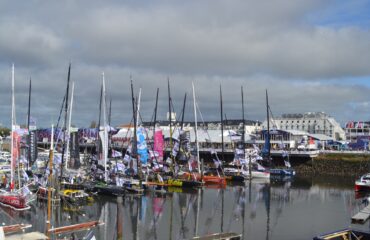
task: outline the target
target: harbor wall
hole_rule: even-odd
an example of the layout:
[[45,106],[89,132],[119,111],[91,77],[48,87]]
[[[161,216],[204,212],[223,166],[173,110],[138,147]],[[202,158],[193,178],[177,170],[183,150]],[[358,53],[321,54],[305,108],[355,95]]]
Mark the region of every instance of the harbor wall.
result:
[[304,174],[325,175],[348,176],[359,176],[366,173],[370,172],[370,154],[356,154],[334,153],[336,154],[324,153],[326,154],[321,154],[317,157],[306,161],[295,162],[297,161],[292,160],[294,169],[296,170],[297,174]]

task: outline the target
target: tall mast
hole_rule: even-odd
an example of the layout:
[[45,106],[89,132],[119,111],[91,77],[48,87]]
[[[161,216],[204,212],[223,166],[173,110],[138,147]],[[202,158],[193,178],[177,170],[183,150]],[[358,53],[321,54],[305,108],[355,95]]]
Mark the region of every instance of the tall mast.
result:
[[[171,103],[171,99],[170,88],[169,77],[168,79],[168,105],[169,113],[168,111],[169,116],[169,120],[170,134],[170,149],[172,149],[172,120],[171,122],[172,118]],[[171,155],[171,152],[170,153]]]
[[198,171],[199,175],[200,173],[200,165],[199,148],[198,138],[197,123],[197,116],[196,99],[194,87],[194,83],[192,82],[193,99],[194,106],[194,110],[195,126],[195,138],[197,154]]
[[112,98],[110,98],[109,110],[108,119],[108,125],[111,126],[111,114],[112,102]]
[[137,104],[136,115],[136,119],[137,127],[139,126],[140,112],[141,95],[141,89],[140,87],[139,92]]
[[68,107],[68,103],[69,95],[68,97],[69,92],[70,74],[71,67],[71,63],[69,64],[68,73],[67,83],[66,94],[65,107],[64,112],[65,116],[63,130],[63,139],[62,156],[61,171],[60,176],[62,179],[63,175],[64,157],[65,151],[65,145],[66,131],[67,117]]
[[66,131],[68,135],[67,135],[68,137],[66,149],[66,155],[67,153],[65,164],[65,169],[68,169],[68,163],[70,160],[69,146],[70,140],[71,130],[71,125],[72,109],[73,105],[74,89],[74,82],[72,82],[71,99],[70,107],[69,111],[69,115],[68,126],[67,131]]
[[[185,111],[186,101],[187,94],[185,93],[183,104],[182,114],[181,125],[181,130],[183,130],[184,116]],[[180,139],[181,141],[181,138]]]
[[15,131],[15,105],[14,86],[14,63],[12,66],[12,72],[11,76],[12,84],[12,110],[11,129],[12,129],[11,134],[11,189],[13,192],[14,184],[14,180],[15,162],[16,162],[14,148],[14,136],[13,132]]
[[137,120],[136,118],[137,106],[135,103],[135,99],[134,95],[132,78],[130,75],[131,81],[131,86],[132,104],[133,113],[134,125],[134,129],[132,149],[132,157],[135,158],[136,158],[137,164],[137,171],[139,178],[140,181],[141,179],[141,174],[139,168],[140,170],[139,164],[140,166],[139,160],[137,154]]
[[[183,129],[184,117],[185,112],[186,100],[187,94],[185,93],[183,104],[182,111],[181,124],[180,131],[181,129],[180,135]],[[179,148],[181,148],[182,140],[181,135],[179,138]],[[176,158],[180,157],[179,156],[179,154],[177,154]]]
[[109,181],[108,180],[107,167],[108,147],[108,134],[107,130],[106,113],[106,95],[105,80],[104,71],[102,74],[102,80],[103,88],[102,86],[103,98],[102,96],[103,104],[102,102],[103,110],[103,120],[104,136],[104,140],[101,142],[105,145],[103,145],[104,163],[104,165],[105,175],[104,173],[105,178],[105,182]]
[[100,96],[99,105],[99,113],[98,124],[98,128],[100,131],[101,117],[101,112],[102,104],[103,86],[101,86]]
[[[28,105],[27,122],[27,127],[29,134],[28,133],[29,143],[31,142],[30,127],[30,116],[31,100],[31,79],[30,77],[29,86],[29,92]],[[28,149],[28,154],[27,169],[27,171],[31,160],[31,147],[29,144]]]
[[224,163],[224,129],[223,124],[224,126],[223,117],[223,104],[222,95],[221,84],[220,86],[220,106],[221,110],[220,108],[221,114],[221,133],[222,149],[222,160]]
[[[221,84],[220,86],[220,106],[221,124],[221,132],[222,150],[222,160],[223,164],[225,162],[224,155],[224,127],[223,114],[223,104],[222,93]],[[221,217],[221,232],[223,232],[223,228],[224,210],[224,192],[222,188],[221,192],[222,196],[222,200]]]
[[[242,137],[242,145],[244,158],[246,157],[245,150],[245,123],[244,106],[244,97],[243,86],[241,86],[241,90],[242,106]],[[248,168],[249,170],[249,176],[251,179],[251,159],[249,158]]]
[[[97,127],[97,132],[96,151],[97,157],[100,161],[101,159],[101,147],[100,143],[101,143],[100,134],[101,117],[102,100],[103,88],[102,84],[101,86],[100,92],[99,107],[99,112],[98,123],[96,129]],[[100,141],[99,140],[100,138]]]
[[267,135],[266,135],[268,143],[268,157],[267,155],[269,162],[270,160],[270,123],[269,110],[269,106],[268,97],[267,88],[266,91],[266,104],[267,120]]
[[48,188],[48,196],[47,215],[47,232],[49,235],[49,230],[51,226],[51,209],[52,193],[52,184],[53,162],[53,156],[54,132],[54,125],[52,125],[51,134],[51,138],[49,154],[49,170],[50,172],[48,178],[49,185]]
[[157,117],[157,108],[158,102],[159,88],[157,88],[156,99],[155,106],[154,121],[153,134],[153,138],[155,134],[156,123]]

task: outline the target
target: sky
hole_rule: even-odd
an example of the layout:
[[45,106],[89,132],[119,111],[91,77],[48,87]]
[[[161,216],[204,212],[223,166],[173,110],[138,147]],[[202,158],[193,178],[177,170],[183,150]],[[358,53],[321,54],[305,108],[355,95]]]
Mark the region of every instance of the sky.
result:
[[135,96],[141,90],[140,113],[144,121],[151,121],[154,109],[156,91],[159,87],[158,119],[165,119],[168,108],[167,80],[169,81],[174,109],[180,115],[184,95],[187,94],[185,120],[194,121],[192,91],[193,81],[198,106],[204,121],[220,120],[220,85],[222,89],[224,112],[228,119],[241,119],[241,86],[244,90],[246,119],[263,121],[265,117],[265,90],[268,90],[270,106],[274,116],[286,113],[325,112],[332,116],[342,125],[349,121],[370,121],[370,1],[318,0],[283,0],[261,1],[238,0],[136,1],[99,1],[95,0],[75,1],[10,1],[0,0],[0,124],[8,127],[11,123],[11,65],[15,65],[16,124],[25,124],[27,119],[28,89],[30,78],[32,79],[31,115],[37,122],[37,127],[48,127],[56,123],[66,89],[68,66],[71,62],[71,79],[75,84],[75,89],[72,113],[72,126],[87,127],[99,118],[99,97],[103,71],[106,83],[106,98],[112,100],[112,126],[131,122],[132,116],[130,78],[133,82]]

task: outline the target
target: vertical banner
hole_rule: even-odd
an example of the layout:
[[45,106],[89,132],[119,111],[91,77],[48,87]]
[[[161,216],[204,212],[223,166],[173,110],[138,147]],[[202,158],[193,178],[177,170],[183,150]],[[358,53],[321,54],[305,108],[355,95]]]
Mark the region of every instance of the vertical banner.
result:
[[154,152],[158,154],[157,161],[161,163],[163,162],[163,158],[164,154],[163,150],[164,148],[164,144],[163,133],[161,129],[156,129],[154,136]]
[[12,155],[11,164],[13,168],[14,169],[15,169],[17,161],[18,161],[20,148],[20,141],[21,137],[16,130],[12,132],[13,138],[13,150]]
[[190,152],[190,131],[187,130],[182,132],[181,133],[180,137],[181,141],[181,148],[186,152]]
[[137,152],[140,156],[140,160],[142,164],[147,164],[148,158],[149,156],[146,142],[145,138],[145,129],[141,127],[137,129]]
[[28,161],[30,165],[30,166],[36,161],[38,152],[37,145],[37,132],[36,130],[34,131],[30,131],[28,137],[28,151],[30,152]]
[[76,132],[72,132],[70,135],[70,166],[73,168],[77,168],[80,166],[79,149],[79,135],[77,131]]

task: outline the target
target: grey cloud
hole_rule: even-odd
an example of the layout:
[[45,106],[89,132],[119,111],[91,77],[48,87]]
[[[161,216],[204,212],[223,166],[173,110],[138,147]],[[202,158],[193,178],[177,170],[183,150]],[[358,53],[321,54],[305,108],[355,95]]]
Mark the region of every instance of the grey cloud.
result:
[[[167,78],[169,76],[175,110],[180,113],[184,92],[188,94],[186,119],[193,120],[191,81],[195,83],[199,106],[206,120],[219,120],[219,84],[223,86],[225,112],[229,118],[240,118],[240,85],[245,87],[247,118],[264,120],[264,89],[269,89],[273,112],[277,115],[288,112],[325,111],[344,122],[354,117],[364,120],[368,119],[368,86],[349,86],[350,77],[370,76],[370,32],[366,29],[343,25],[336,28],[314,25],[308,20],[312,13],[331,7],[332,1],[298,1],[282,0],[269,2],[236,0],[231,2],[219,0],[205,1],[163,1],[158,2],[112,1],[102,3],[98,1],[74,1],[50,2],[40,5],[34,0],[21,5],[0,3],[0,123],[10,125],[10,63],[16,62],[16,90],[17,114],[19,121],[24,121],[26,114],[29,76],[33,79],[32,114],[42,126],[49,126],[57,117],[66,86],[68,61],[72,61],[71,81],[75,81],[76,92],[72,121],[76,126],[88,126],[92,120],[97,120],[101,74],[105,71],[108,98],[113,100],[113,125],[130,121],[132,115],[131,110],[130,75],[132,75],[136,93],[142,87],[142,117],[148,122],[153,112],[156,88],[160,86],[159,117],[164,119],[168,107],[167,98]],[[346,84],[339,85],[340,80]]]
[[4,18],[0,24],[0,34],[1,38],[0,45],[0,50],[1,54],[0,61],[6,62],[7,61],[13,61],[19,64],[36,66],[41,65],[47,65],[52,61],[56,61],[58,55],[62,53],[63,45],[63,40],[57,36],[51,31],[45,27],[20,21],[20,22],[13,18]]

